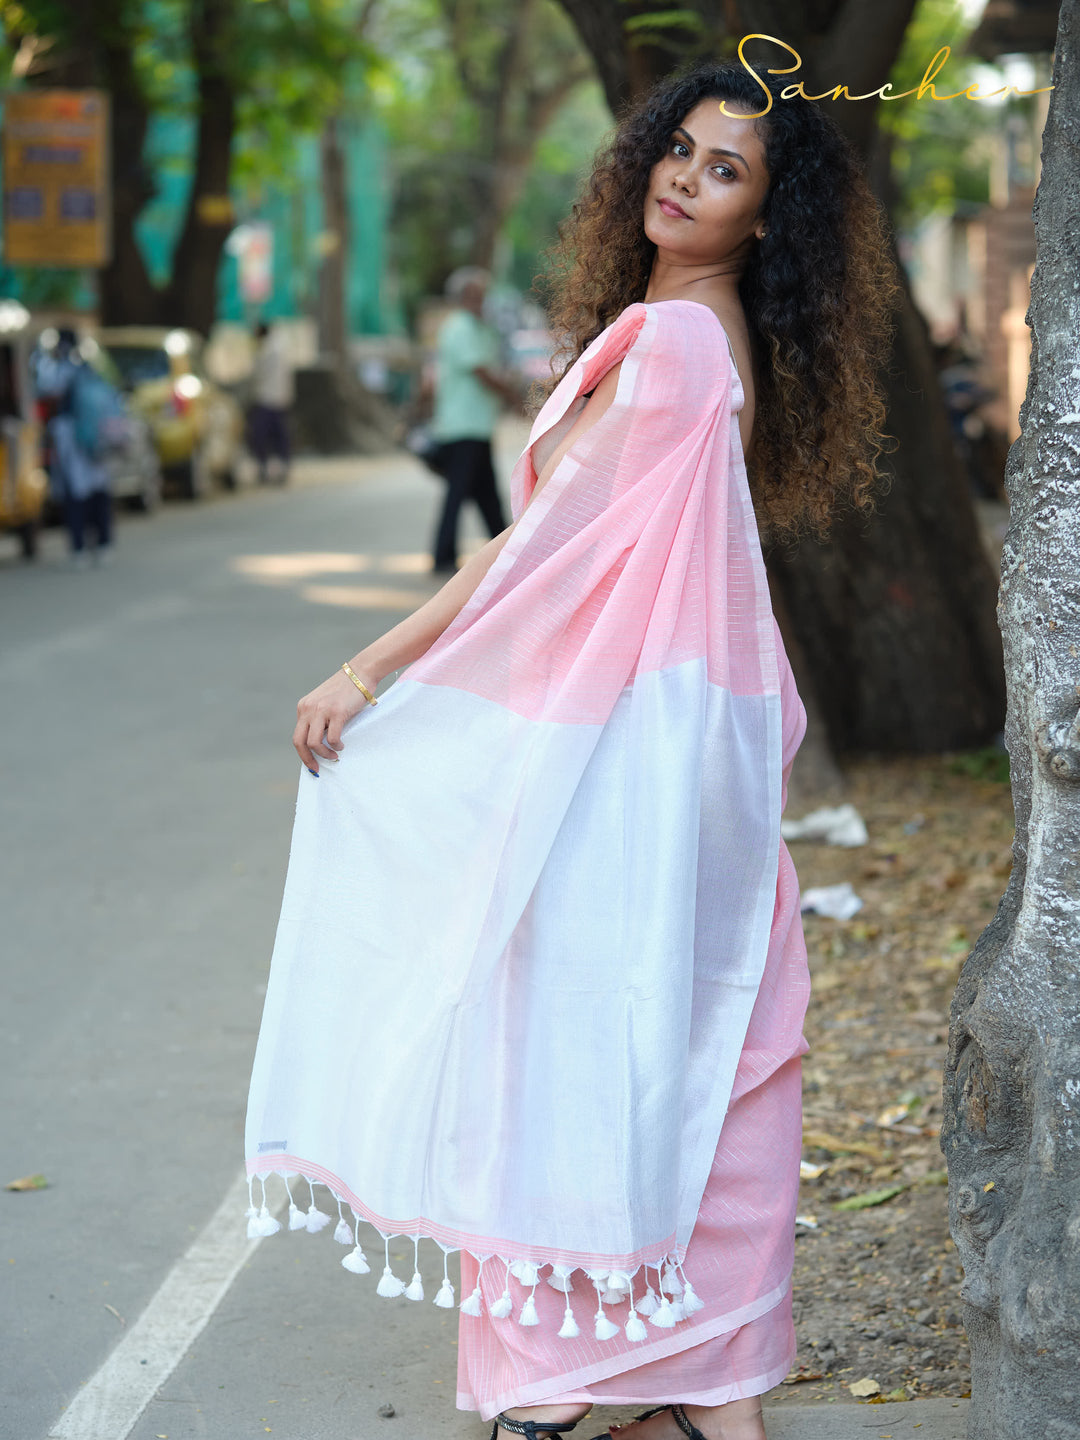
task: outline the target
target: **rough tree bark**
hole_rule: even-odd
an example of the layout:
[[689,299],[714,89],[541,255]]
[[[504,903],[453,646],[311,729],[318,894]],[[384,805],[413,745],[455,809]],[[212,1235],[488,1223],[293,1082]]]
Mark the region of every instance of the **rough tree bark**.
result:
[[1080,0],[1063,0],[1050,105],[1043,138],[1042,175],[1035,203],[1037,255],[1029,314],[1034,350],[1019,438],[1011,448],[1006,475],[1013,515],[1003,554],[1000,610],[1008,677],[1008,737],[1017,825],[1013,873],[996,915],[963,967],[953,1006],[942,1143],[949,1167],[952,1232],[965,1270],[963,1294],[972,1353],[971,1440],[1057,1440],[1080,1436],[1080,939],[1080,582],[1080,289]]
[[[982,547],[964,475],[954,453],[924,325],[906,286],[885,381],[889,411],[886,427],[901,443],[886,465],[891,487],[872,523],[843,521],[829,545],[808,542],[770,556],[770,576],[790,618],[787,640],[806,660],[797,680],[810,708],[821,711],[831,744],[838,750],[939,750],[983,743],[999,731],[1005,707],[1000,641],[994,622],[995,580]],[[857,95],[882,84],[899,51],[915,0],[826,0],[812,8],[796,0],[695,0],[704,36],[733,38],[751,32],[779,37],[797,49],[804,63],[797,77],[815,94],[842,83]],[[623,0],[561,0],[593,57],[613,111],[671,68],[673,55],[657,47],[635,48],[625,29]],[[877,135],[876,101],[833,102],[829,111],[867,162],[872,184],[888,209],[890,180]],[[755,65],[785,66],[793,61],[776,47],[755,41],[747,54]]]

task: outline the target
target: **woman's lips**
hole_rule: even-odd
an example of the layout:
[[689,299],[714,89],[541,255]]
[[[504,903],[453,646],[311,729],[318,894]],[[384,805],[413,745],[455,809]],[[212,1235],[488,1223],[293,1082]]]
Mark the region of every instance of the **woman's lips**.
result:
[[658,202],[663,213],[670,215],[688,219],[690,218],[682,208],[675,202],[665,198]]

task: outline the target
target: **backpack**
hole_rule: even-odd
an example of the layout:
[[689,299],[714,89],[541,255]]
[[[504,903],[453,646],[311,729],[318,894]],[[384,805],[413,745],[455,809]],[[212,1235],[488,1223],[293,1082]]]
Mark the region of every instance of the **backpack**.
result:
[[107,380],[87,364],[78,365],[70,395],[70,408],[74,419],[76,444],[92,459],[99,460],[109,451],[123,444],[127,434],[128,424],[125,408],[118,392]]

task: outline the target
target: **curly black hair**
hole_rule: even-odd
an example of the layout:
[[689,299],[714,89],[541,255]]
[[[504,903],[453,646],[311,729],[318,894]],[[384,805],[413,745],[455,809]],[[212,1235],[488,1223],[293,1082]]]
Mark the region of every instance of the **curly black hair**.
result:
[[876,462],[884,447],[885,406],[877,376],[890,350],[890,313],[900,294],[884,214],[868,188],[858,157],[840,130],[816,103],[801,97],[781,98],[782,81],[764,74],[759,80],[733,61],[705,61],[662,81],[623,114],[547,257],[552,268],[538,279],[551,296],[549,311],[565,372],[587,345],[627,307],[645,296],[656,248],[644,232],[644,207],[652,169],[670,146],[672,133],[701,101],[714,98],[760,113],[766,85],[774,100],[768,113],[753,121],[763,142],[769,183],[761,214],[767,226],[740,278],[739,292],[749,328],[756,372],[755,427],[748,469],[760,517],[774,532],[826,531],[836,510],[846,503],[869,509],[879,476]]

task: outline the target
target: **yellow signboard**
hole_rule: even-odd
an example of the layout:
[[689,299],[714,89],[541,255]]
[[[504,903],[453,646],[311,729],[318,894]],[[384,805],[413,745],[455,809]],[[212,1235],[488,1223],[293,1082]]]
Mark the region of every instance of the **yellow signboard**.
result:
[[3,103],[3,253],[8,265],[99,267],[111,259],[109,163],[109,105],[106,93],[94,90],[27,90],[6,93]]

